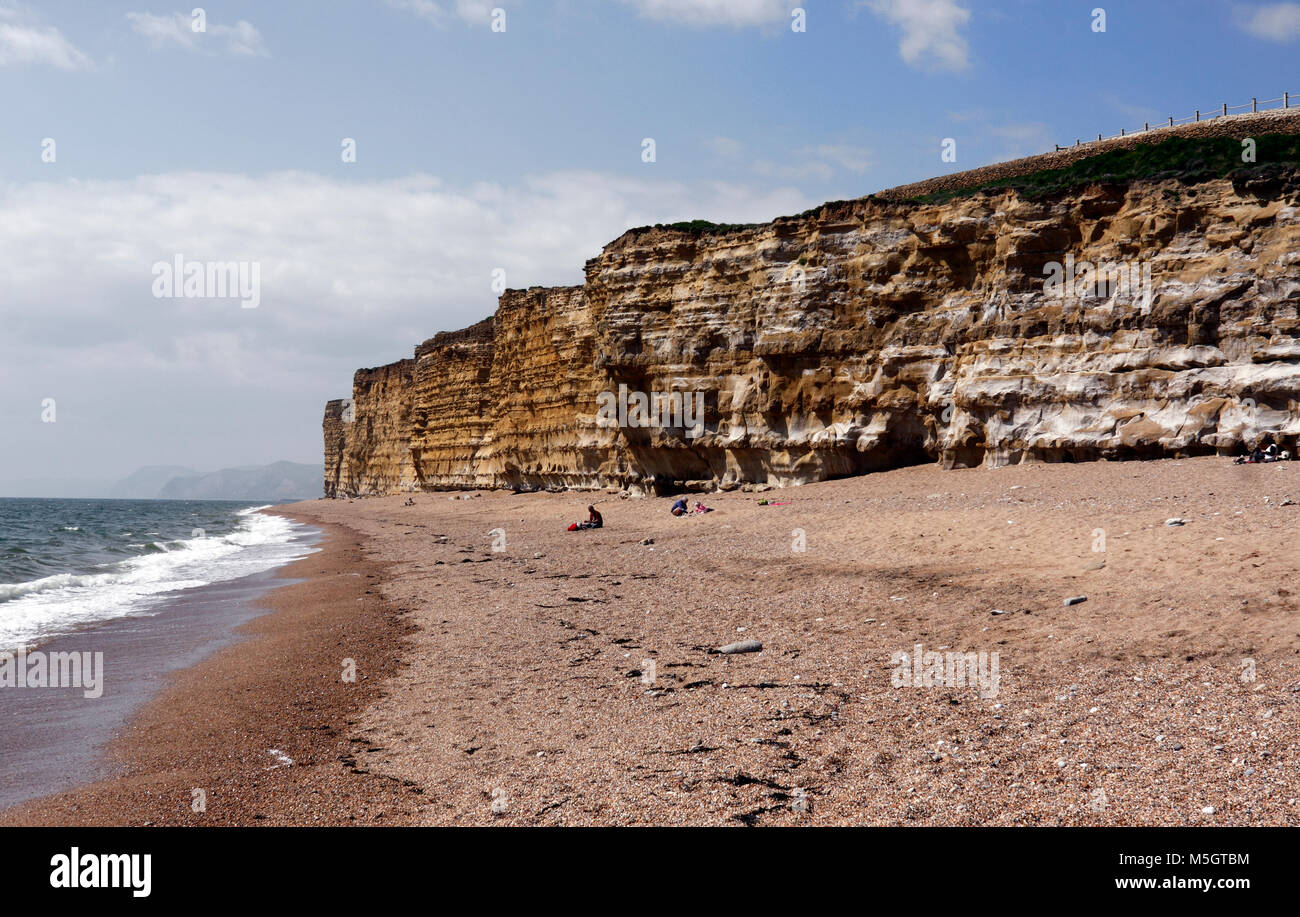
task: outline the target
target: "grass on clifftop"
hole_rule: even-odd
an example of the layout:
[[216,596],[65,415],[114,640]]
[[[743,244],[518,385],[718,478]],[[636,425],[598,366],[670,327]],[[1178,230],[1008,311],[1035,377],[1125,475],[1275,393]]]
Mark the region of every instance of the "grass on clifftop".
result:
[[[958,189],[940,191],[905,199],[908,204],[935,204],[988,191],[1012,190],[1029,199],[1072,191],[1094,183],[1124,183],[1139,180],[1158,180],[1177,179],[1188,183],[1232,176],[1246,176],[1280,166],[1300,167],[1300,135],[1282,134],[1262,134],[1256,138],[1256,162],[1242,163],[1242,140],[1234,138],[1171,138],[1159,143],[1143,143],[1131,149],[1114,150],[1088,157],[1064,167],[993,180]],[[626,235],[635,236],[655,230],[676,231],[698,236],[719,235],[769,225],[759,223],[739,224],[719,223],[698,219],[689,221],[638,227],[628,230]],[[810,218],[830,208],[855,203],[849,200],[821,204],[789,219]]]
[[695,220],[649,226],[636,227],[626,232],[636,235],[654,230],[678,231],[698,235],[706,235],[723,234],[735,231],[755,228],[764,225],[759,223],[737,224],[714,223],[706,220]]
[[966,188],[940,191],[910,199],[914,203],[942,203],[954,198],[1003,189],[1013,190],[1028,198],[1070,191],[1092,183],[1177,179],[1189,182],[1255,172],[1271,166],[1300,164],[1300,135],[1268,134],[1256,137],[1256,163],[1242,163],[1243,141],[1235,138],[1172,138],[1157,144],[1142,144],[1132,149],[1114,150],[1083,159],[1066,167],[993,180]]

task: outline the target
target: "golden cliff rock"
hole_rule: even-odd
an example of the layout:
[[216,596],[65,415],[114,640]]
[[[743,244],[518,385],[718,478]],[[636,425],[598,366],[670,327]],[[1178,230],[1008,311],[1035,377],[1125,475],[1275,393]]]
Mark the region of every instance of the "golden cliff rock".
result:
[[[477,487],[614,488],[642,492],[733,487],[750,481],[787,485],[935,460],[946,467],[1228,452],[1271,438],[1294,452],[1300,428],[1300,177],[1293,137],[1278,136],[1255,167],[1225,175],[1187,173],[1085,178],[1097,160],[1073,156],[1077,179],[1058,189],[989,186],[905,200],[869,197],[750,227],[660,227],[628,231],[586,264],[583,286],[505,292],[494,317],[463,331],[439,334],[398,364],[357,372],[351,400],[330,402],[325,417],[326,493],[336,495]],[[1126,144],[1128,169],[1173,149]]]

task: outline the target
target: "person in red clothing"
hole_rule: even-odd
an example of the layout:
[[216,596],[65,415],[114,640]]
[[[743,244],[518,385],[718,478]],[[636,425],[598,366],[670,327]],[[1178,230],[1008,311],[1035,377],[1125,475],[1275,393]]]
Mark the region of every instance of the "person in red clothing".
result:
[[589,515],[586,521],[572,523],[568,528],[568,531],[576,531],[594,529],[603,527],[603,516],[594,508],[594,504],[588,506]]

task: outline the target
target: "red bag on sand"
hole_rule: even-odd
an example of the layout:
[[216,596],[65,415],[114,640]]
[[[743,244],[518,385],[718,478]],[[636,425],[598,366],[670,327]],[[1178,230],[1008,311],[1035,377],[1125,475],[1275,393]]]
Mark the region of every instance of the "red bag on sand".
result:
[[578,528],[578,524],[575,522],[570,525],[567,530],[570,531],[576,531]]

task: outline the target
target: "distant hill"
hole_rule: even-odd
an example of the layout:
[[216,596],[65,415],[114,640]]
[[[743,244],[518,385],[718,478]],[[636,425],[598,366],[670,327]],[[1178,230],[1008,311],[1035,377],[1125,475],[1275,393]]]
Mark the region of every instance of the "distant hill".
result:
[[204,474],[183,474],[172,477],[155,495],[161,499],[263,501],[276,503],[319,498],[323,493],[323,466],[282,461],[263,466],[250,466],[226,469]]
[[175,479],[191,477],[199,477],[201,473],[187,467],[168,465],[142,467],[131,475],[117,482],[106,495],[111,498],[122,499],[152,499],[157,497],[164,486]]
[[319,498],[323,490],[323,466],[282,461],[267,465],[235,467],[211,472],[202,472],[182,466],[146,466],[112,485],[97,487],[88,496],[106,494],[109,498],[130,499],[223,500],[277,503]]

